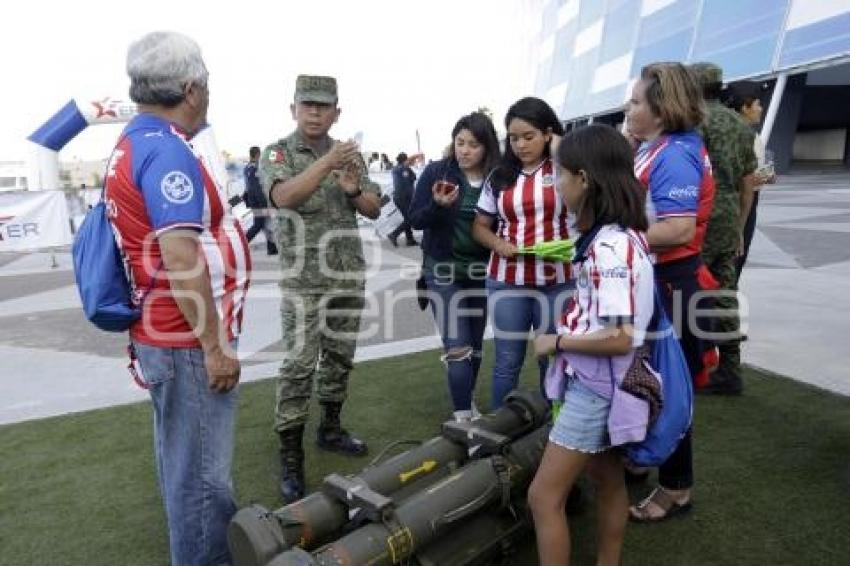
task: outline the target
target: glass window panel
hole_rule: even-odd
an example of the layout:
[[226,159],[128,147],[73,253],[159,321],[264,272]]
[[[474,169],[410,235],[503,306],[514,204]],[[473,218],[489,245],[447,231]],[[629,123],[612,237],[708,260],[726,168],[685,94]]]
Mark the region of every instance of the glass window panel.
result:
[[795,65],[802,64],[843,54],[850,53],[850,11],[806,26],[787,31],[783,41],[782,50],[778,64],[779,69]]
[[638,27],[641,4],[640,0],[610,0],[604,26],[602,43],[600,48],[599,59],[600,64],[604,63],[627,53],[632,50]]
[[735,78],[762,73],[769,72],[788,5],[788,0],[768,2],[760,0],[735,0],[735,2],[704,2],[691,57],[691,61],[711,61],[721,66],[724,70],[725,79]]
[[694,32],[694,27],[698,10],[698,2],[691,0],[681,0],[663,8],[641,19],[631,76],[636,76],[639,72],[641,67],[651,62],[664,61],[683,61],[687,59]]

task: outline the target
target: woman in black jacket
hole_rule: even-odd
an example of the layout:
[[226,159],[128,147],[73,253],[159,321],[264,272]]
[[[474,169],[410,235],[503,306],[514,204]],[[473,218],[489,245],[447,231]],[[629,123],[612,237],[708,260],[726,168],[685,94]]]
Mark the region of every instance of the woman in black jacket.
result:
[[481,359],[481,346],[486,323],[487,303],[484,285],[490,251],[473,240],[472,229],[476,207],[484,180],[500,160],[499,144],[493,124],[484,113],[475,112],[461,118],[452,130],[452,144],[448,157],[428,165],[418,180],[408,216],[413,228],[423,230],[423,275],[427,284],[430,304],[442,338],[449,386],[456,420],[468,420],[474,417],[473,394]]

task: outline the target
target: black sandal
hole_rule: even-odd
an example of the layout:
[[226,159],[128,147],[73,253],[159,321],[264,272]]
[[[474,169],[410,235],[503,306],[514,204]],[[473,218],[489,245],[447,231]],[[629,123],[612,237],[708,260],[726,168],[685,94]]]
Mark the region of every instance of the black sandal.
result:
[[[685,514],[691,510],[693,504],[690,500],[681,504],[677,502],[669,493],[659,486],[652,491],[649,496],[636,505],[629,508],[629,520],[634,522],[645,523],[651,523],[660,522],[678,516]],[[650,503],[654,503],[664,512],[662,516],[654,517],[648,511],[648,507]]]

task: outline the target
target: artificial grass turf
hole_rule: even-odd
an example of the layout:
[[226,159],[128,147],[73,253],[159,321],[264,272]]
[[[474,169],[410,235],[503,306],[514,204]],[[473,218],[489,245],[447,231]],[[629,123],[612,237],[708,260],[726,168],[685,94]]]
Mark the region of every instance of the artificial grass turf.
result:
[[[827,393],[775,375],[747,370],[745,394],[738,398],[698,398],[694,438],[696,482],[691,516],[656,525],[628,525],[623,564],[672,565],[759,564],[845,564],[850,547],[850,522],[846,512],[850,504],[850,399]],[[0,564],[156,565],[169,563],[163,507],[158,495],[152,459],[150,408],[143,403],[0,427]],[[344,412],[344,423],[369,442],[372,456],[393,439],[428,439],[438,433],[440,423],[451,414],[442,367],[434,351],[359,364],[352,376],[351,399]],[[277,440],[272,432],[273,380],[242,385],[234,473],[240,507],[254,502],[277,508]],[[314,406],[307,438],[309,488],[316,488],[329,472],[356,473],[370,458],[352,459],[315,450],[312,443],[318,412]],[[592,493],[587,492],[586,512],[572,520],[575,564],[592,563],[594,554]],[[478,390],[478,406],[487,407],[492,350],[488,345]],[[535,387],[537,366],[530,355],[523,372],[523,386]],[[536,559],[531,541],[510,562],[531,565]],[[634,490],[633,499],[647,490],[648,486]]]

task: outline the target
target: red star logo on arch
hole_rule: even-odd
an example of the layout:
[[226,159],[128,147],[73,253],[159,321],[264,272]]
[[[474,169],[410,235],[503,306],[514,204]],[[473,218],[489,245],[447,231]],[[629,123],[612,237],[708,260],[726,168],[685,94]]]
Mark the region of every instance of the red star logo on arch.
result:
[[95,118],[99,118],[105,116],[117,117],[116,113],[113,109],[109,108],[109,100],[108,96],[101,101],[92,101],[97,113]]

